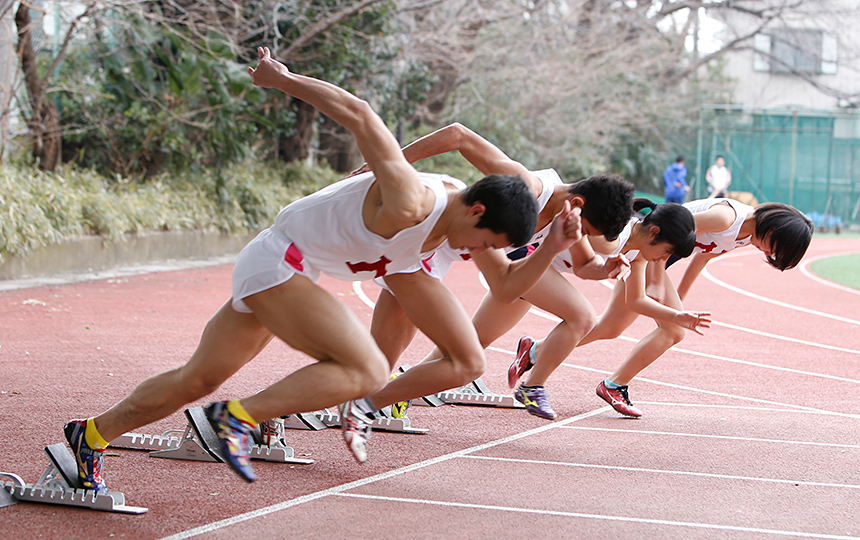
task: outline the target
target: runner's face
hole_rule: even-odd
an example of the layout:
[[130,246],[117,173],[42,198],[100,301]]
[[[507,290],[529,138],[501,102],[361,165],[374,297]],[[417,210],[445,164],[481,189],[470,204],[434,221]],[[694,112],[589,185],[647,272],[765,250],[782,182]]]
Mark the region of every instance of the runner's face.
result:
[[768,257],[772,256],[772,247],[769,236],[763,239],[753,235],[750,243]]
[[665,260],[673,254],[673,246],[668,242],[659,242],[655,244],[650,243],[640,249],[639,256],[644,258],[645,261],[652,262]]
[[448,241],[454,249],[468,249],[472,255],[476,255],[490,249],[497,249],[507,247],[512,244],[505,233],[495,233],[489,229],[481,229],[474,227],[458,238],[449,238]]

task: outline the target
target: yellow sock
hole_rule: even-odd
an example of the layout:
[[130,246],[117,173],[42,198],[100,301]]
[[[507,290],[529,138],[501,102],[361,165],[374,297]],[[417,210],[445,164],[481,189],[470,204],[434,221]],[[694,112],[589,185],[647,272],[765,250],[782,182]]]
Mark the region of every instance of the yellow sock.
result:
[[234,399],[228,402],[227,407],[228,411],[235,417],[240,420],[254,427],[257,423],[247,412],[241,404],[239,400]]
[[108,447],[109,443],[98,432],[93,418],[89,418],[87,421],[85,431],[85,441],[89,447],[95,450],[103,450]]

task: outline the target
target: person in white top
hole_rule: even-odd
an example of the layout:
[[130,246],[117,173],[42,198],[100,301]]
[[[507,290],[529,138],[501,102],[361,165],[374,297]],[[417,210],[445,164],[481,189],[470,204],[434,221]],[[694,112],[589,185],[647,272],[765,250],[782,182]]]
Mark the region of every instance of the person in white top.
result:
[[725,160],[723,156],[717,156],[714,163],[706,172],[706,179],[710,195],[710,198],[720,198],[724,197],[732,180],[731,171],[725,165]]
[[[677,256],[670,257],[665,264],[661,262],[649,264],[647,278],[648,294],[656,297],[685,299],[691,286],[708,261],[739,247],[753,245],[763,253],[770,265],[782,271],[795,267],[803,257],[811,240],[814,227],[809,219],[796,209],[782,203],[764,203],[754,208],[731,199],[708,199],[685,203],[684,207],[692,212],[696,233],[693,254],[675,293],[665,269],[678,260]],[[634,377],[684,337],[683,332],[659,328],[641,341],[617,370],[598,386],[597,394],[625,416],[640,417],[643,413],[629,401],[628,386]],[[623,318],[605,315],[581,345],[588,341],[617,337],[633,321],[623,324]],[[605,318],[608,324],[602,324]]]
[[[100,474],[104,450],[111,439],[164,417],[214,391],[276,337],[316,360],[249,398],[213,403],[205,409],[228,464],[247,482],[257,479],[247,453],[250,433],[258,422],[289,414],[317,410],[340,404],[344,439],[357,462],[367,460],[365,441],[369,428],[361,411],[352,400],[368,395],[385,385],[389,372],[386,360],[364,325],[354,314],[316,283],[322,271],[340,279],[365,280],[410,267],[445,241],[481,256],[492,284],[503,278],[514,293],[527,290],[547,268],[555,254],[580,238],[579,212],[563,207],[550,228],[544,252],[532,263],[511,271],[502,247],[529,240],[538,218],[536,201],[528,186],[518,176],[490,175],[465,190],[455,190],[444,176],[420,174],[406,161],[394,136],[367,102],[330,83],[293,73],[272,57],[268,48],[260,47],[258,66],[248,70],[256,86],[276,89],[310,104],[352,132],[371,172],[334,184],[284,208],[273,225],[245,247],[234,266],[233,295],[210,320],[192,357],[185,365],[145,380],[130,395],[97,417],[69,422],[64,429],[87,489],[107,491]],[[439,281],[428,277],[388,283],[417,325],[453,355],[483,361],[483,349],[463,307]]]
[[[422,138],[404,148],[404,154],[410,162],[451,151],[457,151],[483,174],[517,172],[525,178],[543,205],[532,241],[542,242],[536,251],[515,265],[524,263],[543,249],[543,230],[553,214],[566,204],[581,208],[582,238],[593,235],[616,238],[632,214],[633,185],[616,175],[598,175],[570,184],[562,184],[552,169],[531,172],[472,130],[455,123]],[[515,295],[507,294],[499,287],[492,287],[472,319],[482,345],[488,346],[511,328],[526,313],[533,303],[562,319],[548,339],[540,366],[535,372],[545,372],[546,376],[571,353],[576,344],[593,326],[596,316],[590,303],[558,270],[549,268],[530,291]],[[464,362],[437,347],[419,364],[393,380],[382,390],[368,398],[374,407],[381,408],[392,403],[395,416],[402,414],[412,399],[466,384],[483,374],[484,362]],[[393,367],[414,336],[415,328],[400,310],[401,296],[383,290],[377,300],[371,331]],[[603,257],[596,255],[587,241],[581,240],[562,252],[570,258],[573,271],[583,279],[602,279],[626,273],[628,265],[623,257]],[[520,400],[533,404],[526,407],[530,413],[550,419],[556,416],[545,397],[544,386],[535,375],[533,387],[520,389]],[[443,247],[423,269],[440,279],[458,256],[451,257]],[[434,260],[441,254],[444,260],[435,268]],[[473,257],[482,271],[479,258]]]
[[[670,203],[655,205],[646,199],[636,199],[634,209],[643,211],[650,202],[650,211],[645,217],[635,216],[610,253],[622,253],[630,259],[631,270],[628,278],[616,281],[610,301],[594,328],[577,344],[578,348],[597,340],[617,338],[640,314],[653,318],[658,326],[634,348],[623,365],[627,367],[639,366],[643,369],[672,346],[682,340],[687,329],[699,333],[710,325],[710,313],[685,311],[669,279],[661,280],[659,292],[651,282],[651,263],[663,270],[665,262],[670,256],[685,257],[692,253],[695,241],[695,228],[692,214],[680,204]],[[627,397],[627,372],[620,369],[597,387],[597,395],[628,416],[641,417],[641,412],[634,408]],[[532,358],[539,354],[544,342],[535,342],[536,353],[527,356],[520,352],[509,370],[509,380],[537,365]]]

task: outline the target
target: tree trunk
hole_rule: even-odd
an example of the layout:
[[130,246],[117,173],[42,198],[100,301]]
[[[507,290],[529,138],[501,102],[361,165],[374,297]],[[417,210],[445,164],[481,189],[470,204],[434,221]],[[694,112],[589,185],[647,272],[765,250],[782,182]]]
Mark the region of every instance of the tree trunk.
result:
[[317,112],[315,108],[307,103],[296,99],[294,101],[296,105],[296,123],[294,135],[280,139],[278,143],[279,154],[282,160],[288,162],[304,160],[309,156],[311,143],[313,135],[313,123]]
[[357,147],[354,136],[345,128],[327,117],[324,117],[319,133],[320,154],[325,157],[332,169],[339,172],[348,173],[355,169],[360,163],[362,159]]
[[32,112],[32,116],[28,122],[28,127],[33,138],[32,145],[32,152],[38,163],[40,169],[48,171],[54,171],[60,162],[61,150],[61,136],[58,111],[54,103],[47,99],[45,93],[45,81],[40,79],[37,70],[37,63],[32,41],[32,31],[28,5],[22,2],[16,14],[15,19],[18,32],[18,55],[29,97]]

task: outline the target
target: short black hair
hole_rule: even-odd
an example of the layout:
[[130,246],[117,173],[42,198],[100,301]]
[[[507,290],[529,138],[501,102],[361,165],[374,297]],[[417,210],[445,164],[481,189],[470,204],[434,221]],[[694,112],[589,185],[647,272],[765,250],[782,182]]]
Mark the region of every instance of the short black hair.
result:
[[684,157],[679,155],[676,159],[675,161],[676,163],[680,163],[684,161]]
[[534,234],[538,219],[538,204],[531,190],[519,175],[489,175],[464,190],[461,195],[464,202],[469,206],[479,202],[487,208],[476,225],[479,228],[486,228],[497,234],[505,234],[511,245],[518,247],[526,244]]
[[765,203],[756,207],[753,212],[755,223],[755,233],[757,237],[770,244],[771,255],[766,258],[770,264],[781,271],[793,268],[799,263],[805,254],[810,243],[814,229],[814,225],[810,219],[794,207],[780,203]]
[[633,201],[635,193],[635,186],[617,174],[598,174],[571,184],[568,190],[571,194],[579,194],[585,198],[581,216],[586,219],[600,231],[609,242],[615,240],[624,228],[633,214]]
[[683,205],[676,203],[668,203],[656,204],[646,198],[636,198],[634,202],[634,209],[638,211],[650,207],[650,211],[642,222],[645,227],[655,225],[659,227],[660,231],[652,243],[667,242],[673,246],[673,255],[682,258],[688,257],[692,252],[695,246],[696,236],[695,222],[692,213]]

